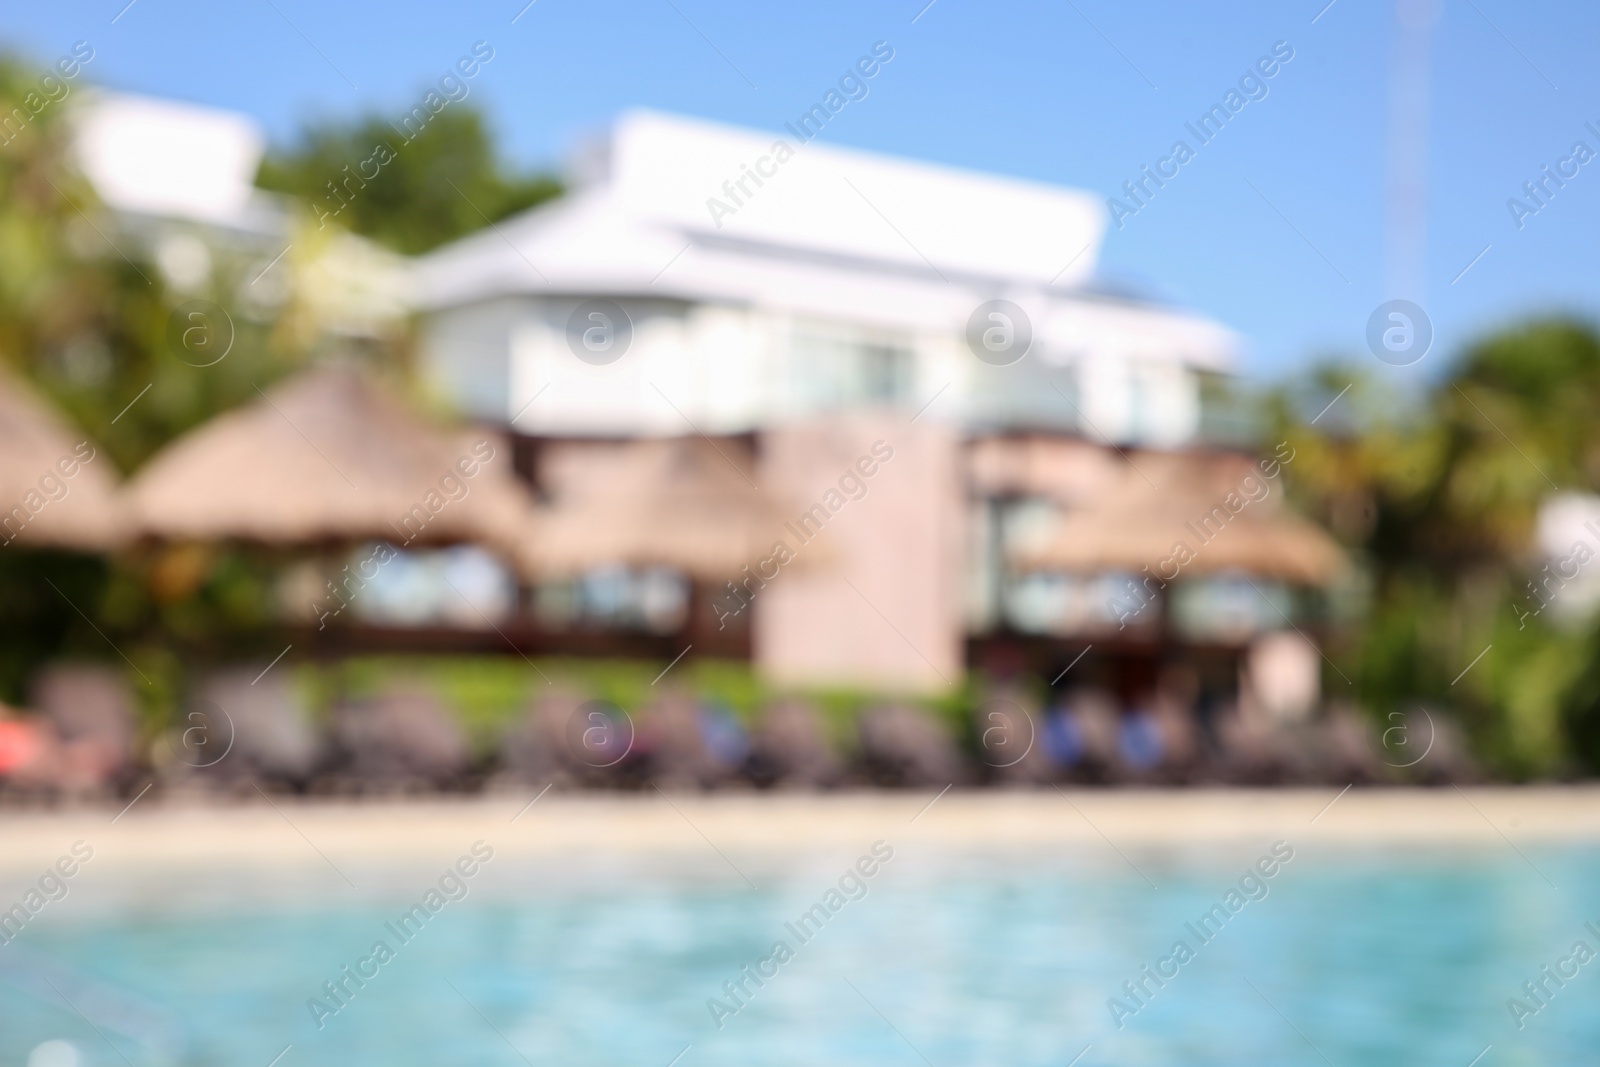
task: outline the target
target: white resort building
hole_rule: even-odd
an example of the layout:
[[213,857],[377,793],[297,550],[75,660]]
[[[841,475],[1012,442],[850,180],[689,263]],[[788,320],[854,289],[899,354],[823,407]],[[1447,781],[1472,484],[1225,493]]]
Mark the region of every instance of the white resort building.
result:
[[[1227,493],[1238,464],[1200,453],[1207,379],[1230,369],[1234,334],[1202,316],[1096,289],[1093,275],[1106,222],[1098,198],[1079,192],[637,111],[577,155],[567,196],[436,251],[419,262],[414,300],[424,316],[423,365],[435,386],[473,416],[506,427],[519,443],[519,465],[553,511],[589,516],[556,526],[529,557],[571,580],[543,584],[532,609],[549,624],[581,628],[584,615],[649,616],[629,598],[684,605],[691,617],[680,635],[707,650],[724,647],[731,622],[761,671],[780,681],[943,689],[968,665],[1044,669],[1099,641],[1106,684],[1137,696],[1175,643],[1225,648],[1218,670],[1231,682],[1239,648],[1259,632],[1280,629],[1287,593],[1269,581],[1273,602],[1244,599],[1224,571],[1250,561],[1237,551],[1190,569],[1180,607],[1190,632],[1175,634],[1166,608],[1135,611],[1128,587],[1142,567],[1139,555],[1051,544],[1054,529],[1112,499],[1137,505],[1145,465],[1173,479],[1161,543],[1178,539],[1184,500],[1200,515]],[[670,501],[614,502],[613,521],[636,517],[632,538],[613,537],[599,498],[651,492],[652,476],[606,472],[644,459],[675,441],[703,480],[724,480],[720,528],[687,535],[702,544],[723,535],[727,552],[696,567],[673,544]],[[854,499],[834,492],[825,534],[797,523],[878,440],[895,452]],[[659,567],[686,573],[705,595],[663,596]],[[766,499],[789,526],[761,525],[740,487]],[[1321,579],[1318,567],[1287,567],[1264,557],[1266,577]],[[793,566],[771,564],[773,533],[797,555]]]

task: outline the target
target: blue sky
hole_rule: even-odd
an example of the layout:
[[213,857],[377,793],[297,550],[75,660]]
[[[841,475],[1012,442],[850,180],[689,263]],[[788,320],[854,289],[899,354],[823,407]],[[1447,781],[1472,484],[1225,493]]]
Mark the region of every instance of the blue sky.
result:
[[[59,0],[0,13],[0,36],[8,46],[49,61],[83,38],[97,49],[88,76],[113,88],[169,96],[249,112],[281,139],[309,116],[402,109],[476,40],[488,40],[497,54],[472,86],[513,158],[553,165],[572,141],[626,107],[643,106],[771,130],[812,104],[873,41],[888,40],[897,52],[862,103],[849,106],[825,131],[831,142],[1111,194],[1165,155],[1184,130],[1280,40],[1295,49],[1262,98],[1249,104],[1141,210],[1108,236],[1101,273],[1219,318],[1246,338],[1241,370],[1250,377],[1282,376],[1325,352],[1363,353],[1367,317],[1397,291],[1386,275],[1386,159],[1396,24],[1395,0],[1121,4],[1106,0],[1001,4],[971,0],[815,2],[797,5],[696,0],[548,0],[406,4],[365,0],[240,0],[227,4],[166,0]],[[1600,268],[1593,244],[1600,218],[1600,161],[1584,166],[1519,231],[1505,202],[1582,140],[1600,151],[1600,74],[1591,54],[1600,34],[1600,5],[1564,1],[1522,6],[1507,0],[1442,0],[1432,36],[1426,129],[1425,254],[1420,299],[1438,333],[1432,354],[1405,375],[1433,374],[1466,339],[1523,316],[1555,309],[1595,314]]]

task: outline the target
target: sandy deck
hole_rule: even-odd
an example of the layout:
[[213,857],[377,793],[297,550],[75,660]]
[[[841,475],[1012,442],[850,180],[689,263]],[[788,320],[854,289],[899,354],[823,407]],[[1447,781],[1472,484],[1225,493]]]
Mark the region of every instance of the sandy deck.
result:
[[547,794],[528,808],[529,794],[367,803],[303,802],[276,797],[274,805],[141,800],[119,815],[117,807],[87,807],[69,811],[0,813],[0,876],[36,871],[80,838],[138,864],[245,868],[320,863],[316,850],[354,862],[382,862],[458,852],[464,843],[485,837],[506,854],[527,858],[571,852],[670,856],[716,848],[745,855],[808,849],[856,848],[877,838],[904,839],[957,848],[1036,848],[1111,841],[1124,848],[1147,849],[1244,839],[1305,839],[1346,846],[1461,846],[1600,841],[1600,786],[1574,788],[1391,790],[1283,790],[947,792],[815,795]]

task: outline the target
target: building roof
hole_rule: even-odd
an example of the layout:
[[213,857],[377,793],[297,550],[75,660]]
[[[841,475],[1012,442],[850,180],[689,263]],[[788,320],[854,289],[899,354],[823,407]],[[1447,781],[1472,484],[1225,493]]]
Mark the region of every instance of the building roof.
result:
[[[510,295],[646,295],[695,302],[749,304],[866,324],[960,334],[977,304],[997,297],[1017,302],[1031,317],[1043,359],[1063,363],[1088,350],[1226,369],[1236,343],[1230,331],[1198,315],[1082,291],[1094,268],[1106,221],[1099,201],[1082,192],[802,141],[788,130],[773,135],[647,112],[629,112],[615,123],[571,194],[430,253],[419,264],[417,301],[424,309],[442,309]],[[733,186],[754,167],[772,173],[759,185]],[[794,152],[791,159],[776,163],[779,140]],[[731,214],[711,205],[734,203]]]
[[738,579],[742,570],[770,555],[774,543],[783,533],[783,514],[776,499],[757,488],[754,456],[735,442],[690,437],[636,442],[551,445],[541,460],[541,479],[553,497],[523,541],[519,560],[528,574],[570,576],[603,566],[669,566],[714,584]]
[[255,188],[254,181],[265,147],[265,136],[253,119],[243,114],[170,100],[95,91],[78,113],[75,146],[80,165],[101,200],[113,209],[134,215],[184,219],[250,231],[283,230],[285,210],[279,200]]
[[[478,540],[512,555],[534,502],[513,473],[510,450],[497,434],[433,426],[354,370],[328,367],[295,376],[255,402],[218,416],[170,444],[139,471],[130,488],[130,506],[140,534],[172,540],[238,540],[278,544],[305,544],[376,539],[401,544],[410,536],[431,544]],[[405,526],[420,506],[427,521]],[[474,471],[468,478],[457,464],[468,459]]]
[[[115,491],[115,470],[109,456],[63,420],[23,382],[7,372],[0,373],[0,513],[0,521],[11,520],[0,532],[0,543],[14,536],[19,544],[99,550],[114,545],[121,534]],[[16,508],[22,508],[29,518],[20,526],[14,516]]]
[[1100,495],[1070,510],[1040,543],[1020,547],[1012,561],[1020,570],[1086,572],[1117,570],[1138,573],[1145,567],[1161,578],[1239,571],[1304,585],[1328,585],[1347,565],[1340,547],[1318,527],[1281,507],[1281,484],[1267,477],[1246,456],[1143,452],[1127,459],[1116,483]]

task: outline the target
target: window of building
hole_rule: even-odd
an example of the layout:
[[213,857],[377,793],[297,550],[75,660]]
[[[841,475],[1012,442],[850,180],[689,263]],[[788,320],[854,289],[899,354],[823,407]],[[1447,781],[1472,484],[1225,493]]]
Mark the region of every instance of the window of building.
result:
[[542,627],[549,630],[594,629],[672,633],[686,623],[690,587],[684,574],[667,568],[642,568],[608,567],[594,570],[572,580],[550,580],[539,583],[534,590],[534,614]]
[[914,354],[907,340],[876,331],[845,326],[810,323],[795,330],[790,343],[791,377],[801,410],[829,410],[856,406],[903,405],[909,398],[913,387]]

